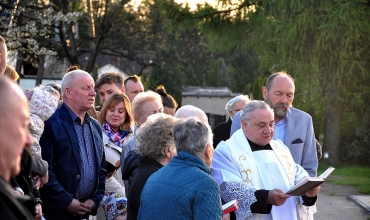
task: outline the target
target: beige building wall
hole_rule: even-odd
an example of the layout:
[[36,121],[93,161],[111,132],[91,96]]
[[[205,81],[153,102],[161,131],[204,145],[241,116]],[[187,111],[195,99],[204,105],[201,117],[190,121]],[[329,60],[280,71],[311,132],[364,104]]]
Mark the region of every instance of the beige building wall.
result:
[[193,105],[203,110],[204,112],[217,115],[223,115],[227,116],[227,111],[226,113],[225,107],[226,103],[233,97],[207,97],[201,96],[203,97],[189,96],[183,96],[182,99],[182,105]]

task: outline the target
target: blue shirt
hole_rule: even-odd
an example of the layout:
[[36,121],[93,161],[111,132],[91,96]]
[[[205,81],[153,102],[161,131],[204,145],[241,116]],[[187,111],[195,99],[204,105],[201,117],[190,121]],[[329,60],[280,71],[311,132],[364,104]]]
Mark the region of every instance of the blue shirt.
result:
[[275,122],[274,125],[274,134],[273,139],[276,140],[280,139],[283,143],[285,140],[286,126],[287,122],[288,114],[286,114],[286,117],[280,120],[277,124]]
[[241,128],[241,116],[242,110],[241,110],[235,114],[233,119],[232,122],[230,133],[230,137],[232,136],[234,132]]
[[91,123],[90,125],[91,120],[90,116],[86,113],[84,117],[84,121],[81,126],[81,119],[65,104],[72,118],[74,126],[78,139],[80,150],[81,162],[82,160],[81,169],[81,174],[80,183],[76,195],[77,199],[83,201],[91,197],[95,192],[98,177],[97,176],[96,169],[95,152],[93,143],[93,139],[91,129]]

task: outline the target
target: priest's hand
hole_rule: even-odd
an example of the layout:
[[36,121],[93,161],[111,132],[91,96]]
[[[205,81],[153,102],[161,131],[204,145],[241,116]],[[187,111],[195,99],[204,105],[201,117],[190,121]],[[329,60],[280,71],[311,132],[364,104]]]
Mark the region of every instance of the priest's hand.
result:
[[317,196],[321,188],[321,184],[320,186],[318,186],[312,189],[305,194],[307,197],[313,197]]
[[287,199],[291,197],[291,195],[289,195],[283,192],[282,190],[278,189],[274,189],[269,191],[268,196],[267,204],[271,204],[277,206],[283,205],[286,201]]

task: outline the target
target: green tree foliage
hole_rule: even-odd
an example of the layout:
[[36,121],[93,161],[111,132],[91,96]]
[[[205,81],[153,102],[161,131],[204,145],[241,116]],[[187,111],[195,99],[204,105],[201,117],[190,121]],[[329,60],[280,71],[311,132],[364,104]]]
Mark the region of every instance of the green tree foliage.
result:
[[[268,51],[266,57],[298,76],[307,76],[311,69],[310,75],[315,78],[322,75],[322,83],[311,79],[312,87],[308,87],[310,92],[314,91],[318,88],[322,89],[321,94],[327,101],[324,107],[324,151],[329,152],[329,161],[335,164],[340,162],[339,148],[340,144],[341,128],[342,115],[346,93],[352,94],[351,86],[347,85],[348,77],[360,79],[369,72],[364,68],[369,57],[369,41],[364,37],[370,33],[369,16],[369,11],[363,1],[322,1],[318,2],[296,1],[284,1],[274,2],[264,1],[261,7],[269,10],[260,10],[252,19],[256,21],[254,25],[263,24],[253,29],[257,29],[252,39],[266,39],[258,51]],[[311,99],[309,95],[301,101]],[[312,96],[315,100],[321,96]],[[264,19],[262,23],[257,19]],[[274,50],[268,50],[272,46]],[[310,80],[306,77],[306,83]]]
[[[131,12],[134,18],[130,24],[131,32],[124,35],[126,41],[123,45],[124,50],[135,51],[139,49],[152,51],[155,56],[151,65],[153,68],[151,74],[143,74],[147,88],[155,87],[161,84],[165,86],[168,92],[174,96],[179,103],[181,103],[181,93],[183,85],[196,86],[217,86],[219,73],[216,69],[212,67],[211,62],[216,63],[219,59],[214,57],[213,53],[207,51],[206,45],[207,41],[199,32],[197,28],[187,30],[183,30],[175,28],[165,28],[169,25],[160,12],[158,5],[158,1],[143,1],[136,12]],[[132,31],[142,27],[140,38],[136,35],[139,31]]]
[[167,92],[173,96],[180,105],[181,101],[181,86],[183,85],[185,77],[183,76],[181,72],[177,74],[176,74],[170,70],[166,69],[162,70],[161,66],[157,66],[153,68],[151,73],[149,77],[146,77],[145,85],[147,88],[151,88],[155,89],[157,85],[165,85]]
[[262,89],[261,88],[266,85],[266,81],[267,79],[266,77],[258,76],[256,80],[253,83],[252,89],[252,93],[253,97],[251,97],[255,100],[264,100],[262,93]]
[[[242,92],[246,84],[253,82],[253,79],[256,74],[258,67],[255,63],[256,59],[254,51],[237,49],[226,52],[219,52],[208,49],[208,40],[200,33],[197,27],[185,29],[170,26],[168,20],[166,20],[160,12],[158,5],[158,1],[143,1],[137,12],[130,12],[134,19],[121,27],[122,31],[117,27],[116,33],[122,32],[129,27],[134,33],[142,33],[139,38],[135,35],[129,32],[117,36],[126,40],[120,44],[120,39],[113,38],[117,45],[123,45],[122,47],[129,51],[134,51],[141,47],[151,51],[155,54],[155,58],[152,63],[153,69],[151,73],[142,75],[147,83],[145,87],[150,88],[162,84],[166,87],[169,93],[174,95],[180,103],[182,86],[190,86],[213,87],[218,86],[225,87],[229,87],[235,92]],[[239,80],[230,81],[230,75],[236,75],[240,76]],[[134,31],[135,30],[144,27],[145,31]]]
[[339,147],[344,148],[340,141],[343,135],[341,131],[345,128],[340,123],[348,116],[342,113],[347,112],[344,106],[346,102],[356,101],[357,106],[352,105],[352,110],[363,109],[362,96],[356,96],[357,100],[350,100],[357,91],[355,84],[350,83],[361,82],[369,73],[370,47],[368,37],[370,33],[370,13],[368,1],[363,0],[343,1],[345,0],[334,1],[330,0],[314,1],[265,0],[256,2],[246,1],[240,1],[233,4],[229,1],[221,1],[217,9],[207,5],[193,12],[188,9],[163,0],[162,7],[165,14],[174,24],[186,27],[192,25],[199,25],[202,32],[208,36],[212,47],[224,50],[235,48],[253,48],[259,56],[262,67],[271,68],[271,71],[285,70],[296,78],[297,94],[294,105],[310,113],[319,118],[320,129],[316,129],[324,136],[324,151],[328,151],[330,163],[336,164],[340,163]]
[[218,86],[225,86],[230,87],[230,81],[227,75],[227,66],[224,59],[222,58],[219,59],[219,63],[218,80]]
[[360,81],[357,77],[347,77],[345,81],[347,85],[352,85],[349,89],[352,93],[343,92],[342,113],[345,116],[341,122],[341,142],[343,146],[340,150],[340,157],[355,164],[368,165],[370,166],[370,148],[368,147],[370,142],[369,133],[370,125],[369,121],[370,115],[370,106],[367,101],[370,97],[370,74],[366,74]]
[[232,91],[237,92],[242,92],[245,94],[251,93],[251,91],[244,91],[244,90],[248,84],[252,84],[258,74],[259,68],[259,61],[256,53],[251,49],[235,48],[230,49],[225,52],[226,61],[232,69],[228,74],[231,83],[231,87]]

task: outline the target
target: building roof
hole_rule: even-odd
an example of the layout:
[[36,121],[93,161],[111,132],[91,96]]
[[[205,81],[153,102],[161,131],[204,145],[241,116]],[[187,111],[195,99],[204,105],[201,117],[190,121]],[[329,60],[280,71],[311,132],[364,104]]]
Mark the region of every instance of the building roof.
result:
[[232,91],[227,87],[205,87],[187,86],[183,86],[182,89],[182,96],[188,96],[207,97],[234,97],[241,94],[238,93],[232,93]]

